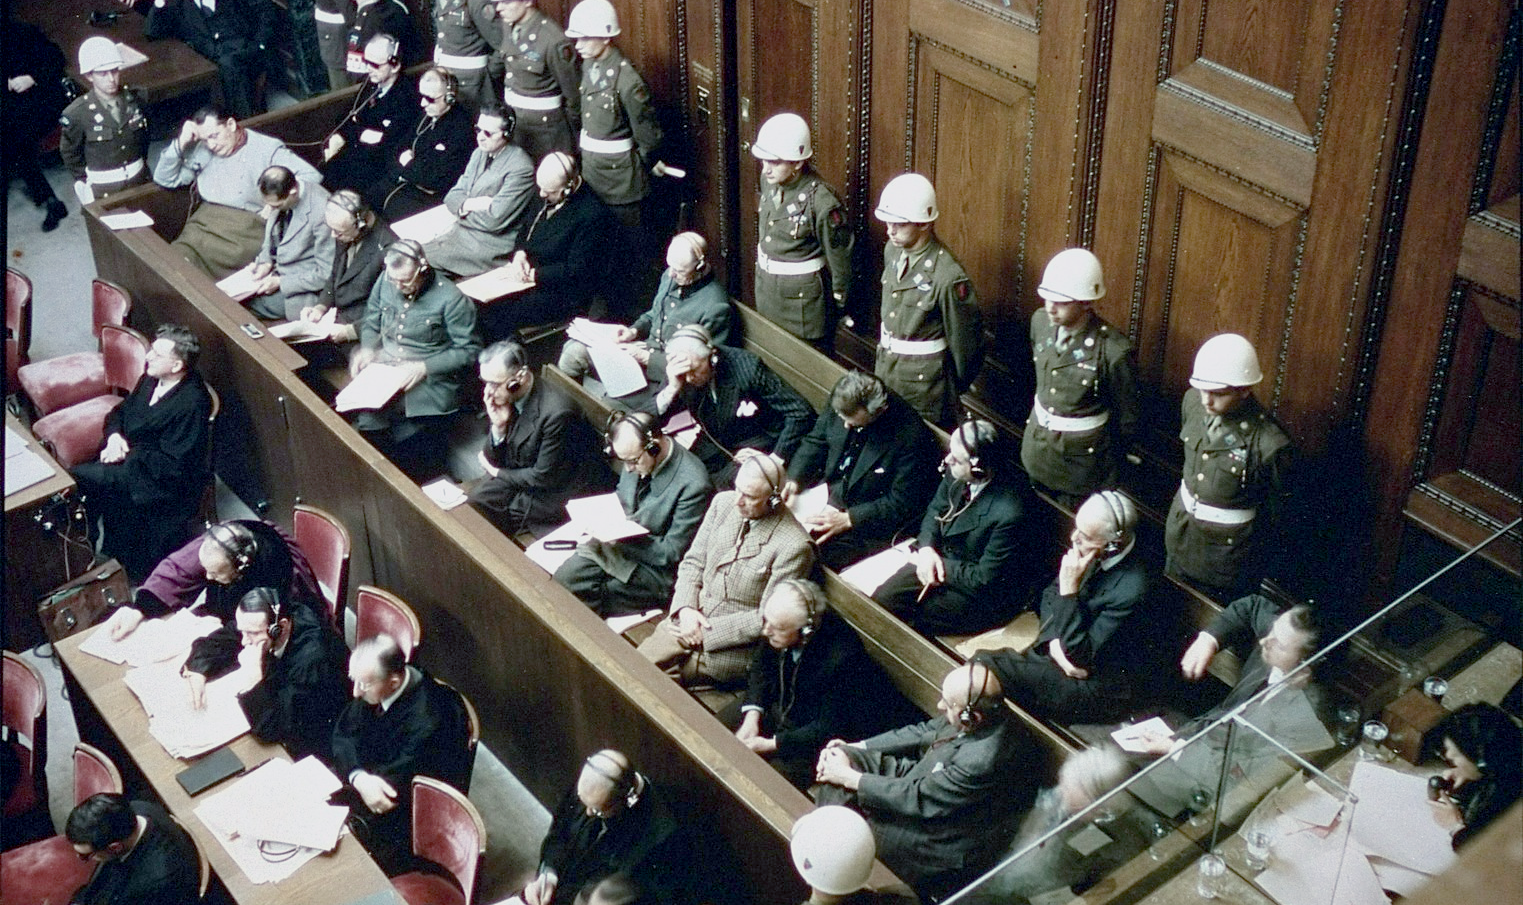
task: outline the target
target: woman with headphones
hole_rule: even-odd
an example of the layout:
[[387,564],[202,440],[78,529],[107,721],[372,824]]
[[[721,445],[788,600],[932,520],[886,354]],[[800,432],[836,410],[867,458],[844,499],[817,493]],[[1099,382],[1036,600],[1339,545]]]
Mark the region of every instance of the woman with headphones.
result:
[[1430,779],[1430,794],[1435,819],[1450,830],[1455,848],[1464,844],[1508,810],[1523,794],[1523,764],[1520,760],[1523,738],[1518,727],[1504,711],[1489,703],[1476,703],[1462,706],[1442,719],[1428,736],[1439,740],[1439,754],[1450,767]]

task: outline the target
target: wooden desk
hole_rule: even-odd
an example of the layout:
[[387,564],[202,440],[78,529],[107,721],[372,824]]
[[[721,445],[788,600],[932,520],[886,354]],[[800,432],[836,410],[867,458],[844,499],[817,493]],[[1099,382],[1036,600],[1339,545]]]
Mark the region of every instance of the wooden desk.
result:
[[46,453],[26,426],[7,410],[6,425],[23,436],[50,467],[52,474],[47,479],[7,495],[5,501],[5,609],[3,645],[6,649],[21,650],[41,642],[44,637],[36,612],[36,603],[44,594],[65,582],[89,565],[93,554],[82,548],[69,547],[56,533],[44,529],[35,518],[55,495],[69,495],[76,485],[72,477]]
[[[173,777],[187,764],[169,755],[149,733],[147,716],[137,698],[122,679],[128,668],[80,652],[79,645],[91,633],[83,632],[56,644],[58,656],[88,700],[88,705],[102,718],[164,804],[195,839],[234,900],[242,905],[281,905],[298,902],[307,905],[344,905],[364,896],[391,888],[389,881],[354,837],[346,834],[332,854],[320,856],[302,867],[290,878],[278,884],[255,885],[248,880],[223,847],[193,812],[201,799],[192,799]],[[263,743],[246,734],[230,745],[246,765],[254,765],[272,756],[287,757],[280,746]],[[75,701],[76,709],[86,702]],[[127,772],[128,764],[118,764]]]
[[[70,74],[85,85],[77,70],[77,50],[86,38],[99,35],[124,43],[149,57],[148,61],[123,71],[123,82],[143,92],[145,102],[150,104],[217,84],[217,67],[177,39],[161,39],[150,42],[144,34],[146,19],[144,15],[124,7],[114,0],[15,0],[13,12],[18,19],[36,25],[62,50],[67,60]],[[119,13],[114,25],[94,26],[89,22],[92,12]]]

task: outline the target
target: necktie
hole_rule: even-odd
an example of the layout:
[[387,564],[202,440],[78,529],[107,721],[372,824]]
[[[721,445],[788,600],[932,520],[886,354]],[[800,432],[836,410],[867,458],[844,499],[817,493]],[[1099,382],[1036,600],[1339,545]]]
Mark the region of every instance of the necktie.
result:
[[292,211],[288,209],[278,212],[272,230],[271,241],[269,252],[273,259],[277,248],[283,240],[292,216]]
[[1222,436],[1224,430],[1221,416],[1215,415],[1211,415],[1207,417],[1205,425],[1207,439],[1214,442]]
[[909,266],[909,256],[907,252],[903,252],[900,256],[896,265],[896,278],[902,280],[906,277]]
[[634,509],[638,510],[642,503],[650,488],[650,478],[647,476],[637,478],[636,488],[634,498]]
[[743,518],[740,525],[737,535],[736,544],[737,555],[743,547],[745,540],[752,525],[752,520],[748,518]]

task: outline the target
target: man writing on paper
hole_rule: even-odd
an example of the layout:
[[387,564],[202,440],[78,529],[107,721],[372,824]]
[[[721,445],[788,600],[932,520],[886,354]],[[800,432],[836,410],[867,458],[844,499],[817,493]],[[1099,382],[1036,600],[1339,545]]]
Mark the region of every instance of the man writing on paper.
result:
[[331,239],[331,268],[315,303],[300,312],[301,320],[318,324],[333,311],[333,318],[326,337],[331,343],[348,343],[358,340],[358,323],[363,319],[370,294],[381,277],[384,266],[384,250],[397,240],[389,225],[379,219],[358,193],[345,189],[331,194],[324,211],[324,220]]
[[[666,267],[649,309],[628,326],[620,328],[615,340],[644,367],[650,385],[660,384],[666,376],[666,344],[680,327],[690,324],[704,326],[715,345],[730,345],[739,332],[733,329],[734,309],[724,288],[715,278],[707,258],[708,242],[697,232],[680,232],[672,238],[666,253]],[[557,366],[573,379],[579,380],[589,373],[593,365],[586,345],[576,339],[567,339]]]
[[282,165],[308,186],[321,185],[320,174],[277,139],[242,127],[239,121],[213,104],[201,108],[183,124],[178,136],[167,144],[154,167],[154,181],[165,188],[177,188],[194,182],[201,201],[171,246],[195,267],[219,280],[248,264],[260,250],[265,237],[265,224],[259,215],[264,206],[258,185],[259,176],[271,166]]
[[301,183],[287,167],[273,165],[260,175],[258,185],[268,215],[264,241],[250,271],[254,293],[249,304],[252,311],[266,320],[298,320],[303,310],[317,303],[322,286],[332,270],[333,247],[323,218],[329,195],[322,185]]
[[456,411],[462,373],[481,348],[475,333],[475,306],[447,279],[433,272],[419,244],[405,238],[390,245],[385,253],[385,275],[373,288],[360,329],[360,345],[349,366],[356,377],[374,362],[406,369],[406,379],[399,393],[379,408],[358,411],[352,424],[388,456],[396,456],[401,466],[422,475],[443,465],[446,417]]
[[564,521],[566,500],[574,495],[608,489],[612,477],[606,464],[598,459],[596,439],[577,406],[553,385],[536,379],[523,346],[513,341],[502,341],[485,348],[477,359],[483,390],[483,401],[490,427],[487,442],[477,457],[486,475],[469,490],[469,501],[508,535],[526,529],[540,534]]
[[938,447],[933,434],[917,414],[877,376],[851,370],[842,376],[831,392],[829,411],[821,412],[790,465],[790,494],[824,481],[829,487],[829,501],[822,511],[805,515],[802,521],[820,547],[821,562],[836,570],[891,545],[896,534],[913,523],[933,494]]
[[434,777],[467,794],[472,766],[467,712],[460,694],[411,664],[393,637],[381,635],[357,643],[348,663],[353,696],[339,716],[332,738],[332,767],[346,783],[333,800],[351,808],[349,826],[388,876],[401,872],[411,857],[412,777],[419,775]]
[[515,124],[512,112],[498,103],[484,105],[477,119],[476,134],[477,146],[460,178],[445,196],[443,204],[456,220],[444,234],[426,243],[424,250],[433,266],[452,276],[475,276],[508,261],[516,247],[526,210],[533,194],[534,172],[532,161],[522,149],[510,144]]
[[805,578],[813,567],[814,553],[807,534],[781,500],[786,474],[780,461],[753,450],[743,450],[733,490],[717,493],[695,537],[679,566],[669,615],[639,647],[641,653],[685,685],[734,683],[746,675],[762,628],[761,601],[781,580]]
[[671,599],[675,570],[697,531],[713,488],[703,464],[690,452],[658,431],[650,414],[615,412],[605,433],[605,454],[618,459],[623,467],[615,494],[626,516],[649,531],[644,535],[609,544],[589,537],[556,572],[554,579],[604,618],[664,605]]
[[617,224],[601,201],[584,187],[577,162],[566,152],[554,151],[546,155],[536,170],[539,201],[531,209],[520,246],[511,260],[517,280],[531,287],[488,305],[482,312],[483,333],[489,340],[509,336],[519,327],[564,320],[585,312],[595,295],[603,295],[610,273],[607,258],[614,247],[613,239]]
[[977,633],[1006,623],[1026,607],[1034,558],[1021,533],[1028,524],[1028,492],[1014,474],[1010,455],[997,429],[986,420],[965,420],[951,435],[949,449],[940,466],[944,476],[922,518],[915,558],[887,579],[873,596],[875,600],[928,636]]

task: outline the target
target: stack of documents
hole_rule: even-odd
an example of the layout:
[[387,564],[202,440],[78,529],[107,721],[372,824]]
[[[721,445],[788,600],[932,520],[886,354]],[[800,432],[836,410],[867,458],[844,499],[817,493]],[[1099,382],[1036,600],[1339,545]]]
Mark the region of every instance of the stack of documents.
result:
[[349,809],[329,804],[328,799],[342,784],[329,769],[310,755],[297,763],[274,758],[206,800],[195,809],[195,813],[220,842],[251,882],[258,884],[279,882],[291,876],[297,869],[317,855],[337,846]]
[[185,654],[196,639],[207,635],[221,627],[221,622],[215,616],[197,616],[188,607],[162,619],[144,620],[137,629],[122,640],[112,641],[107,632],[97,628],[80,644],[80,651],[114,663],[140,667]]
[[[839,573],[842,580],[865,595],[872,596],[885,581],[914,559],[910,549],[914,539],[910,539],[901,542],[879,553],[864,559]],[[825,485],[819,485],[810,491],[796,496],[794,503],[822,489]],[[801,521],[805,517],[795,508],[794,513]]]
[[536,285],[534,281],[522,279],[520,267],[515,263],[509,263],[457,283],[457,287],[465,296],[479,302],[488,303],[522,292]]
[[645,527],[627,518],[615,492],[600,495],[566,501],[566,508],[572,520],[530,545],[525,551],[528,558],[552,574],[575,552],[575,546],[566,546],[560,549],[547,549],[547,544],[559,547],[567,543],[574,544],[588,538],[594,538],[608,543],[650,533]]
[[299,319],[269,326],[270,335],[294,344],[314,341],[324,339],[328,336],[332,327],[336,325],[337,308],[330,308],[316,321]]
[[180,664],[177,660],[136,668],[125,675],[125,683],[137,695],[149,717],[149,732],[172,756],[183,759],[197,756],[227,743],[249,731],[250,725],[235,695],[245,681],[239,670],[205,685],[204,708],[194,709],[191,705],[188,683],[180,672]]
[[52,469],[48,462],[36,450],[32,448],[24,436],[7,425],[5,437],[5,471],[4,475],[5,493],[9,495],[45,480],[53,474]]
[[367,366],[346,385],[338,394],[335,401],[335,408],[339,412],[363,409],[381,409],[405,386],[409,376],[408,370],[403,367],[379,363],[373,363]]
[[457,218],[443,204],[398,221],[392,224],[392,231],[400,238],[411,239],[421,244],[425,244],[443,235],[457,222]]
[[614,398],[626,396],[644,389],[647,383],[643,366],[623,348],[617,337],[620,325],[595,322],[584,318],[575,318],[568,327],[567,336],[582,343],[587,347],[592,363],[606,394]]
[[466,502],[468,496],[462,488],[447,478],[441,478],[421,488],[427,496],[444,510],[450,510]]
[[252,271],[255,264],[251,263],[229,275],[216,283],[217,288],[236,301],[242,302],[254,295],[260,281],[254,279]]

